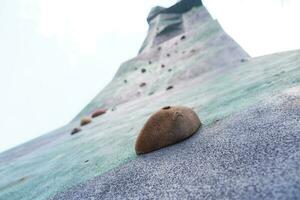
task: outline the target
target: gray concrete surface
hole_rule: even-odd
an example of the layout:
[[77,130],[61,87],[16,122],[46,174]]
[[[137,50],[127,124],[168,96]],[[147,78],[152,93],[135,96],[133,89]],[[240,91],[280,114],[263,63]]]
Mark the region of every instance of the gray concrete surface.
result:
[[72,188],[65,192],[56,195],[53,199],[165,199],[300,199],[300,88],[295,88],[290,91],[262,102],[257,105],[229,117],[221,121],[217,121],[209,127],[203,128],[191,138],[181,143],[143,156],[103,175]]

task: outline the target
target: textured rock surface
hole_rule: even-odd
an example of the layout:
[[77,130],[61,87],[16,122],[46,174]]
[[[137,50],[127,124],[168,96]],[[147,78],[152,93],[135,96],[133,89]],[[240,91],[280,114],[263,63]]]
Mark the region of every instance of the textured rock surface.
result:
[[58,195],[54,199],[139,199],[250,199],[298,199],[300,195],[300,106],[300,87],[297,96],[289,95],[280,96],[243,111],[226,119],[216,122],[213,126],[202,129],[190,139],[176,145],[142,156],[127,164],[108,173],[86,182]]
[[152,115],[147,121],[139,134],[135,146],[135,150],[137,154],[141,154],[151,152],[170,145],[181,141],[189,137],[197,131],[201,125],[200,120],[195,112],[191,109],[186,107],[172,106],[166,106],[161,109],[157,112]]
[[201,0],[185,0],[179,2],[170,8],[154,7],[150,12],[147,19],[149,26],[149,32],[139,52],[140,53],[160,44],[180,34],[185,32],[187,27],[185,27],[184,22],[183,15],[192,9],[201,6],[202,4]]
[[[299,109],[291,106],[293,97],[287,97],[285,102],[276,107],[278,99],[272,99],[266,104],[261,103],[268,98],[294,86],[300,85],[300,51],[283,52],[251,59],[222,29],[216,21],[211,18],[204,7],[195,5],[192,9],[176,14],[175,21],[181,20],[182,33],[168,36],[165,41],[159,44],[149,42],[139,55],[123,64],[110,84],[96,96],[94,100],[69,124],[33,140],[0,154],[0,199],[18,200],[46,199],[73,186],[93,178],[93,180],[62,194],[56,197],[91,199],[94,197],[120,199],[121,195],[139,197],[143,191],[146,197],[162,196],[168,198],[186,196],[190,191],[191,198],[197,195],[207,197],[241,197],[245,194],[263,198],[265,194],[283,196],[286,190],[286,198],[295,196],[299,190],[298,186],[299,162],[298,117]],[[165,105],[182,105],[193,108],[204,124],[203,130],[180,144],[165,148],[137,159],[134,148],[134,143],[139,132],[150,115]],[[88,116],[97,108],[106,108],[111,111],[100,117],[94,118],[90,125],[82,127],[82,134],[69,135],[73,128],[79,125],[81,117]],[[157,36],[150,31],[175,23],[169,13],[164,13],[154,16],[147,38],[151,40]],[[148,82],[144,88],[138,85],[143,82]],[[154,12],[164,12],[162,7]],[[172,90],[165,90],[169,86],[174,86]],[[293,89],[288,93],[300,93]],[[254,107],[241,113],[242,109]],[[146,73],[141,73],[142,68],[146,68]],[[117,167],[117,171],[109,171]],[[235,117],[226,118],[234,114]],[[28,177],[23,181],[22,177]]]
[[[98,107],[103,107],[107,108],[135,100],[143,97],[151,92],[157,93],[166,89],[170,84],[175,87],[179,84],[204,75],[206,73],[218,69],[231,67],[236,65],[240,65],[242,59],[249,58],[248,54],[234,41],[225,33],[217,21],[213,19],[202,5],[201,0],[184,0],[169,8],[154,8],[150,13],[148,18],[149,28],[147,36],[143,45],[138,55],[134,58],[122,64],[119,69],[112,82],[99,93],[79,114],[75,119],[76,120],[90,113]],[[141,82],[147,82],[147,87],[139,88]],[[124,80],[130,80],[128,83],[124,84]],[[140,73],[144,69],[147,73]],[[162,64],[167,67],[161,68]]]

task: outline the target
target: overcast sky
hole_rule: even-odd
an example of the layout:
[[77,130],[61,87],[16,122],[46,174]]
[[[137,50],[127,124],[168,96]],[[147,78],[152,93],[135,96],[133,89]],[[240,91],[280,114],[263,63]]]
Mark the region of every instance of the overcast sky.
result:
[[[138,0],[118,1],[84,0],[0,0],[0,87],[1,95],[0,102],[1,120],[0,143],[0,152],[62,126],[67,123],[110,81],[121,63],[135,56],[146,35],[148,27],[146,20],[149,11],[154,5],[170,6],[177,0]],[[300,49],[300,28],[299,24],[300,14],[300,0],[206,0],[204,3],[213,16],[218,19],[224,29],[252,56],[257,56],[292,49]]]

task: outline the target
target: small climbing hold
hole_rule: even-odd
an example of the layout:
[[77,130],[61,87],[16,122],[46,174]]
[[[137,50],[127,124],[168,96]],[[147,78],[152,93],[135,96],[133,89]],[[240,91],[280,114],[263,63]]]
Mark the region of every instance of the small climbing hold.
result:
[[249,61],[245,58],[243,58],[239,61],[244,62]]
[[118,108],[114,107],[113,107],[112,106],[111,111],[114,111]]
[[148,95],[150,96],[154,94],[153,90],[152,93],[151,91]]
[[173,88],[173,86],[169,86],[165,89],[168,90],[174,89]]
[[176,41],[174,44],[175,46],[179,44],[177,43]]
[[143,68],[142,70],[141,68],[141,72],[144,73],[146,72],[146,69]]
[[26,176],[23,177],[18,180],[18,182],[22,182],[28,179],[28,177]]
[[173,69],[168,69],[168,72],[171,72],[172,70]]
[[140,87],[142,87],[146,86],[146,83],[144,82],[143,81],[140,85]]
[[80,125],[83,126],[84,126],[92,122],[92,119],[89,117],[83,117],[81,120],[81,121]]
[[170,54],[169,53],[165,56],[170,57]]
[[193,49],[189,52],[193,53],[197,52]]
[[71,135],[73,135],[81,131],[81,128],[77,128],[79,127],[75,128],[71,131]]
[[152,61],[147,62],[149,63],[150,66],[152,63]]
[[88,160],[83,161],[86,163],[90,161]]
[[182,54],[185,54],[185,51],[182,51]]
[[182,40],[186,39],[186,36],[185,35],[181,36],[180,40],[181,39]]
[[161,68],[164,68],[166,66],[163,64],[161,64]]
[[191,109],[187,107],[176,106],[166,106],[157,112],[152,115],[147,121],[138,136],[136,141],[135,148],[136,154],[142,154],[151,152],[159,149],[179,142],[193,135],[202,125],[200,120],[195,112]]
[[163,48],[160,46],[156,49],[159,51]]
[[125,79],[124,82],[125,83],[129,82]]
[[107,110],[105,109],[100,109],[96,110],[96,111],[92,113],[91,117],[94,118],[99,116],[105,114]]

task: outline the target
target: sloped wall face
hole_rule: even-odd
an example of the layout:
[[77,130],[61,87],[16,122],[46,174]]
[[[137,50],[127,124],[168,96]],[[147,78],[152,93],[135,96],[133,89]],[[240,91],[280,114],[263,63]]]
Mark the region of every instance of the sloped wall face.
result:
[[[299,178],[293,174],[299,174],[299,159],[281,162],[287,158],[295,158],[292,153],[299,155],[299,115],[300,55],[300,51],[285,52],[251,59],[231,38],[227,36],[216,21],[212,20],[204,7],[196,7],[182,14],[181,20],[184,32],[150,48],[122,65],[113,80],[82,112],[79,116],[89,113],[99,106],[110,109],[103,116],[95,118],[77,134],[71,136],[72,130],[80,125],[80,121],[74,121],[59,129],[6,152],[0,154],[0,199],[18,200],[51,199],[58,191],[63,193],[52,199],[114,199],[120,196],[130,199],[135,198],[145,198],[145,189],[137,191],[135,185],[141,188],[147,188],[149,198],[160,196],[166,192],[181,200],[180,192],[187,192],[191,195],[224,199],[224,193],[229,194],[228,198],[245,191],[249,192],[234,199],[242,199],[272,192],[282,191],[287,199],[296,199],[295,190],[299,184]],[[147,120],[154,112],[167,105],[180,105],[193,108],[203,123],[203,128],[187,141],[136,160],[134,146],[137,136]],[[225,184],[216,184],[204,193],[198,189],[215,182],[216,175]],[[218,169],[211,174],[206,171],[211,169],[211,160]],[[274,171],[267,177],[258,171]],[[171,182],[180,187],[175,194]],[[266,180],[267,189],[261,186],[261,180]],[[254,185],[263,190],[250,190]],[[281,94],[275,98],[269,99],[273,94]],[[259,183],[253,183],[253,174]],[[202,166],[203,171],[198,166],[202,163],[208,164]],[[292,179],[283,174],[288,174],[296,178]],[[68,192],[64,193],[66,189],[75,186]],[[164,180],[158,184],[157,177]],[[271,166],[277,166],[279,170],[274,170]],[[245,174],[249,175],[250,179],[245,179]],[[157,17],[167,13],[160,13]],[[286,196],[290,192],[293,196]],[[222,172],[220,177],[217,172]]]
[[177,85],[186,80],[195,78],[204,75],[209,71],[221,68],[225,68],[230,65],[234,65],[249,57],[247,53],[223,31],[221,27],[216,20],[213,20],[202,3],[187,5],[186,4],[194,1],[183,1],[170,8],[166,9],[159,7],[152,9],[148,17],[149,31],[141,50],[139,54],[134,58],[122,64],[120,68],[110,84],[93,99],[87,107],[83,109],[75,119],[87,114],[99,107],[112,108],[129,101],[161,92],[171,85]]
[[184,32],[183,22],[181,14],[161,14],[154,19],[156,20],[151,21],[149,25],[150,25],[149,35],[148,36],[145,42],[145,47],[140,53],[158,45],[180,34]]
[[[183,16],[191,10],[198,7],[202,6],[202,0],[183,0],[173,6],[169,8],[155,7],[151,10],[147,18],[148,23],[149,25],[149,29],[148,34],[139,52],[141,53],[148,49],[152,47],[160,44],[184,32],[188,28],[183,26]],[[204,21],[204,18],[197,22],[200,23]],[[205,14],[208,15],[207,11]]]

